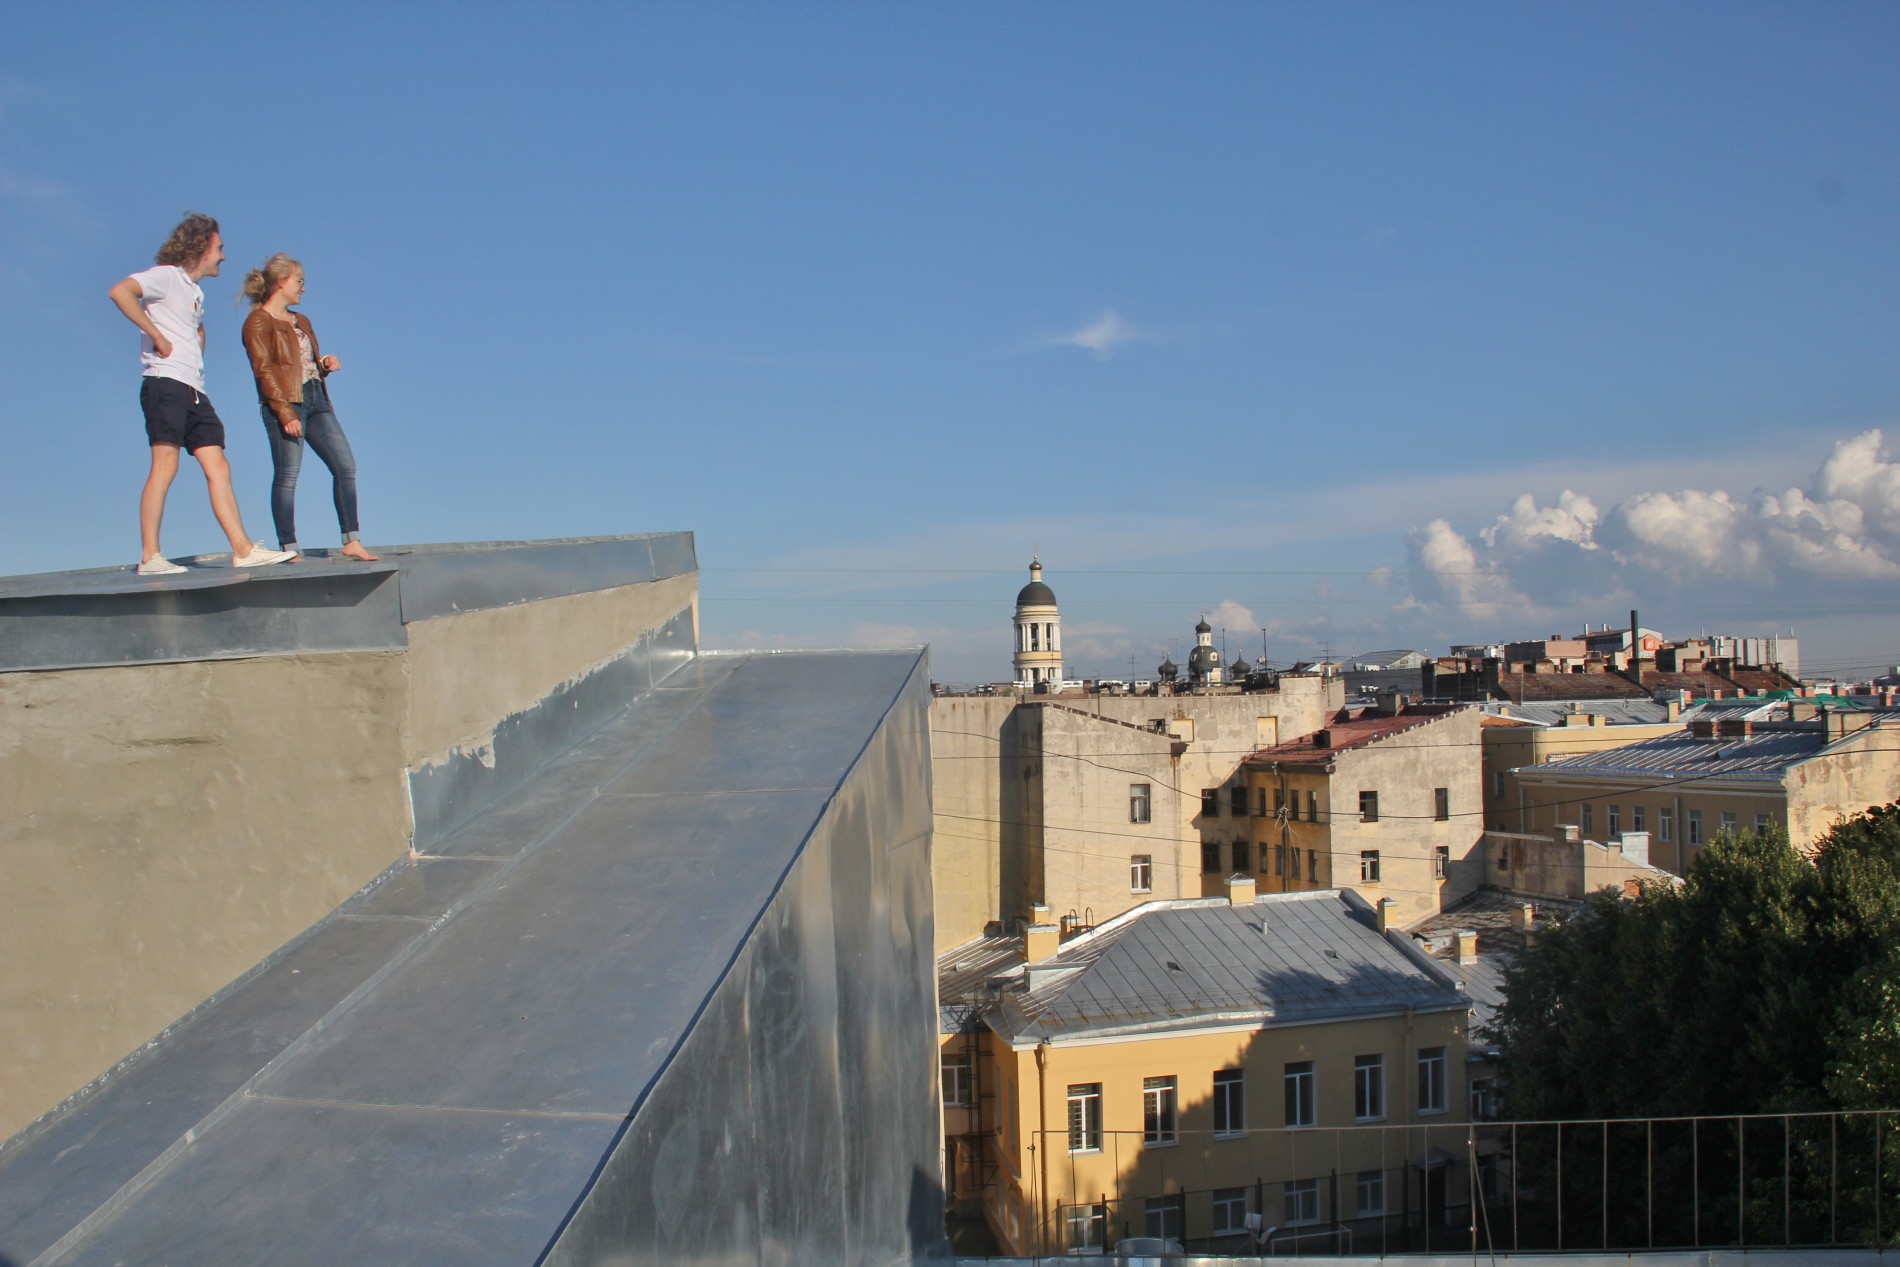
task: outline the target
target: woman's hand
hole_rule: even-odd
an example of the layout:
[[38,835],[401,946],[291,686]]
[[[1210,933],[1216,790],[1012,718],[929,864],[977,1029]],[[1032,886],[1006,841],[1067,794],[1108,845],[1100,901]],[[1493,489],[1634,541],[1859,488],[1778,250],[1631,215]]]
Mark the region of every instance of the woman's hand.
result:
[[303,431],[301,420],[293,416],[290,420],[281,424],[286,435],[292,438],[300,437]]
[[340,361],[338,357],[332,354],[325,354],[319,362],[321,368],[328,372],[337,372],[340,368]]

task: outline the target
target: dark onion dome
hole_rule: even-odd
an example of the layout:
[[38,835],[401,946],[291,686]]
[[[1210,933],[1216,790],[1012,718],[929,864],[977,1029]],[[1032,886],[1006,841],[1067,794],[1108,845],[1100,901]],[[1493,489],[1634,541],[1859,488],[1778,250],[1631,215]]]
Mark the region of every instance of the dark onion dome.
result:
[[1165,657],[1157,671],[1160,677],[1172,678],[1178,675],[1179,668],[1170,658]]
[[1235,677],[1244,677],[1248,675],[1250,667],[1244,657],[1237,655],[1236,659],[1230,667],[1228,672]]
[[1202,618],[1195,627],[1196,634],[1203,633],[1211,633],[1212,627]]
[[1057,600],[1050,587],[1039,580],[1032,580],[1020,590],[1016,601],[1018,607],[1031,606],[1057,606]]

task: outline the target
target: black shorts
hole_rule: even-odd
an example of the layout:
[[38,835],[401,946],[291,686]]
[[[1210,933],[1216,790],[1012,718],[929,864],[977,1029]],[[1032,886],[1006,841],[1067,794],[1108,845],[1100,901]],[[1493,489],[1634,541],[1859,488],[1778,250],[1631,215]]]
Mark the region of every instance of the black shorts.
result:
[[208,397],[184,383],[166,377],[148,376],[143,379],[140,398],[149,443],[177,445],[193,453],[204,447],[225,447],[224,427]]

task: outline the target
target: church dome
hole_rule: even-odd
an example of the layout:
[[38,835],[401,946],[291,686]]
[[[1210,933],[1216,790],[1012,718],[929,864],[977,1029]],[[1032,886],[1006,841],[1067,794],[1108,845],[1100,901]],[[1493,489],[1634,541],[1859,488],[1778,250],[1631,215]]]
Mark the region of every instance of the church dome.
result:
[[1203,633],[1211,633],[1212,627],[1202,618],[1195,627],[1196,634]]
[[1019,591],[1016,602],[1018,608],[1029,606],[1040,606],[1053,607],[1057,605],[1056,597],[1051,588],[1042,581],[1042,569],[1038,559],[1032,558],[1030,569],[1031,580]]

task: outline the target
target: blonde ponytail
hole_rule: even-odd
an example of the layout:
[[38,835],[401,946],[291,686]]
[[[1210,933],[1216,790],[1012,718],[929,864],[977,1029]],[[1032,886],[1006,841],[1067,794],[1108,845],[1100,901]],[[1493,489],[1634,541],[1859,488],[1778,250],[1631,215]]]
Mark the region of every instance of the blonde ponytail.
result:
[[249,299],[253,307],[261,306],[286,278],[302,271],[301,264],[286,253],[280,252],[270,256],[261,266],[248,270],[240,289],[240,297]]

